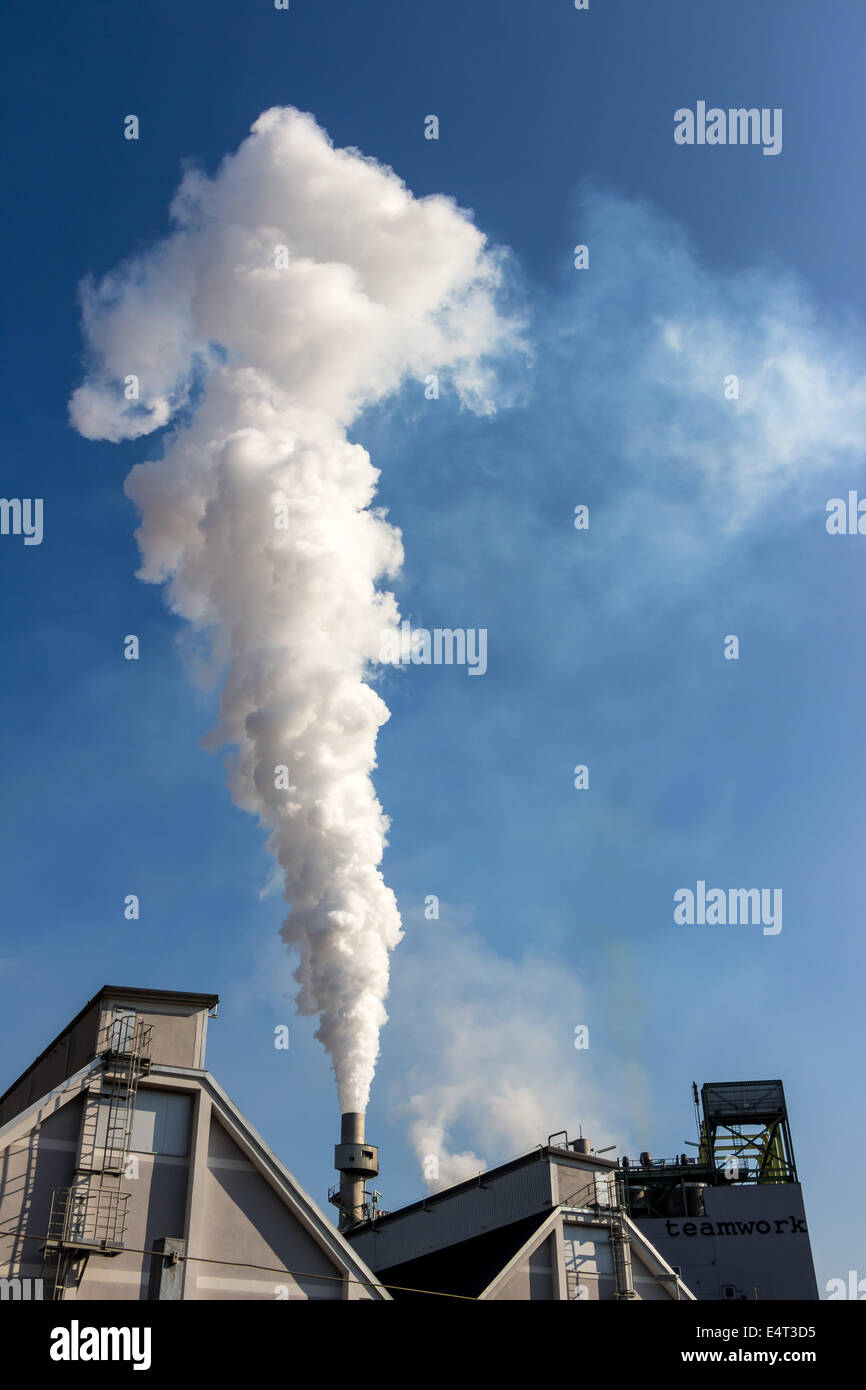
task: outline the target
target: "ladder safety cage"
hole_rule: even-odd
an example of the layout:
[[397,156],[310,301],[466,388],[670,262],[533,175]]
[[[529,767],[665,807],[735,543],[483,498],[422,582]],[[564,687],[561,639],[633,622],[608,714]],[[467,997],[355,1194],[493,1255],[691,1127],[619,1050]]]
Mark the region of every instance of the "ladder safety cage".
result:
[[[626,1195],[623,1182],[619,1173],[591,1174],[581,1186],[557,1205],[588,1213],[591,1222],[607,1228],[614,1282],[614,1300],[633,1300],[636,1296],[633,1282],[630,1237],[627,1224]],[[579,1298],[579,1278],[572,1272],[566,1271],[568,1299]]]
[[153,1028],[132,1011],[118,1008],[99,1033],[95,1054],[103,1061],[98,1081],[85,1093],[80,1148],[72,1185],[55,1189],[52,1195],[46,1242],[43,1248],[43,1276],[54,1300],[63,1300],[67,1288],[79,1286],[90,1254],[116,1255],[122,1252],[130,1193],[121,1191],[130,1149],[138,1083],[150,1070],[150,1051]]

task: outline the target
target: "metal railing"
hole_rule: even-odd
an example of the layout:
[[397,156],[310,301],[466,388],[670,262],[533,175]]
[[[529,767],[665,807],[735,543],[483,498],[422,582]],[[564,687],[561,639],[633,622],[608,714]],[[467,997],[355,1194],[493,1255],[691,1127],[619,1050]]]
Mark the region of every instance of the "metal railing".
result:
[[66,1289],[79,1284],[90,1254],[117,1255],[123,1248],[130,1194],[120,1190],[130,1146],[138,1081],[150,1071],[150,1049],[153,1027],[131,1011],[110,1017],[97,1037],[96,1054],[103,1061],[99,1080],[85,1091],[79,1153],[72,1185],[54,1190],[51,1201],[46,1242],[43,1248],[43,1268],[50,1279],[53,1299],[63,1299]]
[[121,1248],[126,1227],[126,1216],[129,1194],[121,1192],[115,1187],[100,1187],[95,1189],[90,1182],[54,1190],[52,1197],[48,1226],[48,1244],[77,1249],[102,1249],[110,1247]]

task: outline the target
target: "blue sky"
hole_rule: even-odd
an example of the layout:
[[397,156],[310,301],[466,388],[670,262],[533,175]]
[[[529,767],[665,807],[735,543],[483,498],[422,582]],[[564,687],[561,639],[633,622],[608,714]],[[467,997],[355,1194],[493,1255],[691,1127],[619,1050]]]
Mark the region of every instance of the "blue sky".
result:
[[[423,1183],[408,1136],[414,1096],[451,1095],[451,1145],[495,1163],[511,1156],[507,1126],[480,1105],[481,1082],[505,1096],[531,1086],[543,1133],[582,1121],[596,1140],[672,1156],[692,1137],[690,1081],[783,1077],[821,1286],[864,1264],[855,1156],[866,1146],[861,1105],[863,931],[861,919],[863,538],[826,535],[826,500],[864,490],[863,95],[858,66],[866,18],[847,3],[703,7],[594,2],[586,14],[562,2],[422,6],[294,2],[288,13],[239,4],[15,8],[5,16],[3,126],[7,174],[3,495],[46,499],[43,545],[0,537],[4,682],[2,831],[4,874],[0,995],[9,1081],[105,982],[220,992],[223,1015],[210,1032],[209,1065],[233,1097],[318,1201],[329,1183],[337,1097],[311,1019],[296,1019],[279,896],[259,896],[272,871],[260,829],[229,800],[222,763],[198,744],[215,719],[215,695],[187,680],[174,618],[154,587],[136,581],[135,513],[122,484],[133,463],[158,456],[159,436],[117,445],[83,439],[68,426],[67,399],[84,374],[77,285],[166,234],[168,205],[187,159],[211,172],[268,106],[310,110],[332,138],[393,167],[416,196],[448,193],[507,256],[504,295],[525,314],[532,352],[499,363],[501,410],[479,418],[411,383],[351,426],[381,472],[379,500],[402,531],[406,560],[395,590],[404,616],[421,625],[488,628],[488,674],[422,667],[387,673],[379,687],[393,714],[380,736],[376,790],[392,824],[383,868],[405,919],[367,1127],[381,1150],[387,1207],[418,1197]],[[784,109],[784,149],[676,147],[672,113],[697,102]],[[784,930],[675,926],[673,892],[696,884],[783,887]],[[138,633],[145,659],[123,662],[121,640]],[[290,1053],[273,1051],[274,1024],[292,1026]],[[122,140],[125,113],[140,113],[142,139]],[[123,897],[141,894],[141,921],[123,921]],[[573,790],[574,764],[590,765],[590,791]],[[740,635],[740,661],[722,659],[725,634]],[[575,243],[590,245],[590,270],[572,268]],[[740,375],[741,400],[724,400],[725,374]],[[590,1026],[589,1053],[572,1048],[576,1024]],[[591,506],[590,531],[573,528],[576,504]],[[427,113],[440,116],[440,140],[422,138]],[[426,895],[440,896],[440,921],[423,919]]]

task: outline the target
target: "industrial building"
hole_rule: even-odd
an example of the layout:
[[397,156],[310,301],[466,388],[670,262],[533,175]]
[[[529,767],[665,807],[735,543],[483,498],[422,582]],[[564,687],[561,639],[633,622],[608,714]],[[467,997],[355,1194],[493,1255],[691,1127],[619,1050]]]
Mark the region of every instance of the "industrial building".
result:
[[364,1114],[345,1112],[334,1158],[340,1181],[327,1194],[339,1211],[339,1230],[306,1194],[205,1068],[206,1031],[219,1006],[217,995],[104,986],[0,1098],[0,1296],[68,1300],[389,1300],[448,1295],[481,1300],[554,1301],[771,1299],[793,1301],[819,1298],[782,1081],[708,1083],[694,1093],[697,1128],[696,1153],[658,1161],[645,1151],[636,1161],[593,1151],[589,1140],[556,1133],[528,1153],[396,1211],[383,1212],[366,1182],[379,1174],[378,1149],[366,1140]]
[[657,1161],[644,1152],[635,1164],[625,1157],[618,1162],[593,1152],[588,1140],[557,1133],[529,1153],[397,1211],[351,1226],[348,1241],[397,1298],[417,1296],[409,1290],[427,1290],[486,1300],[756,1299],[794,1301],[818,1299],[801,1186],[798,1182],[782,1081],[711,1083],[702,1087],[695,1156]]
[[525,1155],[404,1208],[351,1228],[347,1233],[351,1245],[399,1299],[418,1297],[412,1290],[425,1290],[485,1300],[695,1300],[692,1291],[626,1212],[616,1162],[590,1152],[589,1142],[562,1134]]
[[205,1035],[219,1003],[216,995],[104,986],[0,1098],[0,1297],[74,1300],[388,1300],[363,1261],[245,1119],[205,1067]]
[[696,1155],[680,1154],[671,1160],[656,1161],[645,1152],[634,1165],[624,1156],[621,1166],[626,1204],[635,1222],[678,1270],[699,1299],[808,1301],[819,1299],[802,1191],[799,1183],[782,1080],[708,1083],[693,1090],[698,1136]]

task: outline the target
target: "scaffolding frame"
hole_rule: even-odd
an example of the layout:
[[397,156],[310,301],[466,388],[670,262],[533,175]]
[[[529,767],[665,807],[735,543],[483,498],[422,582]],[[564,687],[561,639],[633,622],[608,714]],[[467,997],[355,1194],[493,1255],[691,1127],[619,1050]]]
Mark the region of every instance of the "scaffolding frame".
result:
[[786,1183],[798,1181],[782,1080],[736,1082],[705,1083],[701,1089],[700,1161],[717,1172],[722,1169],[728,1182]]

